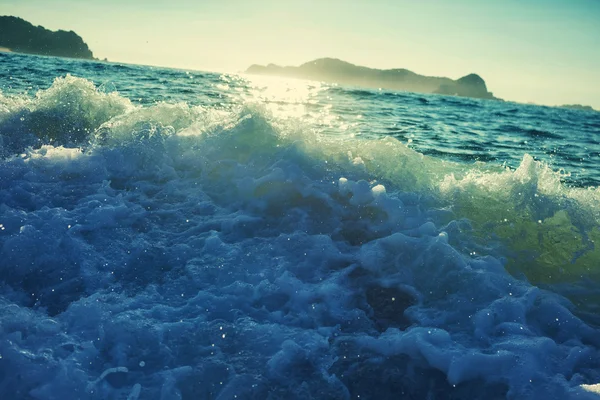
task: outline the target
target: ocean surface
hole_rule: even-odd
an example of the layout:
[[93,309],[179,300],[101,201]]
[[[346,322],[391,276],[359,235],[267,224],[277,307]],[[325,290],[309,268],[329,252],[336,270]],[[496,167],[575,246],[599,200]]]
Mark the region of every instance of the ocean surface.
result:
[[347,87],[313,82],[0,53],[0,399],[600,399],[600,376],[600,113],[504,102]]

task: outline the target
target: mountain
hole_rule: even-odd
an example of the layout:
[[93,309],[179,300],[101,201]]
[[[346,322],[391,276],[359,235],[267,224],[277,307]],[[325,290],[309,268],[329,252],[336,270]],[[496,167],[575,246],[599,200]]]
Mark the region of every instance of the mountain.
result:
[[16,52],[63,57],[90,59],[94,59],[93,54],[81,37],[72,31],[66,31],[60,30],[55,32],[46,29],[40,26],[35,26],[21,18],[9,16],[0,16],[0,47],[8,48],[12,51]]
[[587,111],[596,111],[595,109],[590,106],[578,104],[565,104],[567,105],[558,106],[561,108],[565,108],[578,110]]
[[406,69],[394,69],[382,70],[359,66],[338,59],[328,58],[323,58],[308,62],[297,67],[283,67],[273,64],[265,66],[255,65],[250,66],[246,72],[250,74],[279,76],[322,81],[330,83],[335,83],[372,88],[381,88],[426,93],[432,93],[489,99],[497,99],[488,91],[484,80],[478,74],[470,74],[457,80],[443,77],[433,77],[421,75]]

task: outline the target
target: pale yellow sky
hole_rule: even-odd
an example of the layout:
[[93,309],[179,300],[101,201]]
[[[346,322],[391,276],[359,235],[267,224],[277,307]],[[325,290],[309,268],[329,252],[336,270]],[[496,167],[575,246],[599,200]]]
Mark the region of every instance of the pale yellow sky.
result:
[[292,1],[288,0],[206,0],[202,2],[187,0],[102,0],[0,0],[0,13],[14,15],[51,29],[74,30],[83,37],[98,58],[124,62],[216,71],[242,71],[253,63],[295,65],[320,57],[333,57],[376,68],[406,68],[421,74],[458,78],[472,72],[480,74],[496,96],[509,100],[552,105],[571,103],[589,104],[600,110],[600,2],[589,0],[507,0],[500,2],[469,0],[419,2],[406,0],[323,0]]

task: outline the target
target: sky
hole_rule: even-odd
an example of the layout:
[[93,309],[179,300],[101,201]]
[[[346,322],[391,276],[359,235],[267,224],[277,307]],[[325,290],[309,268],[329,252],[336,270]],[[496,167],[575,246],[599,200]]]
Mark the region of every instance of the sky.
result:
[[273,0],[0,0],[0,15],[14,15],[50,29],[72,30],[82,36],[97,58],[121,62],[213,71],[239,72],[254,64],[298,65],[320,57],[332,57],[375,68],[406,68],[421,74],[457,78],[472,73],[482,75],[489,89],[498,97],[508,100],[553,105],[578,103],[600,108],[600,0]]

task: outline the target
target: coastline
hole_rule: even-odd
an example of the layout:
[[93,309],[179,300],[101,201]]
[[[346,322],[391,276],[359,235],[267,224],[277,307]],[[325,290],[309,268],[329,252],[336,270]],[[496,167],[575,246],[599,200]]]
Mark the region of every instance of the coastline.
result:
[[11,53],[12,53],[12,50],[8,48],[4,47],[1,47],[0,45],[0,52]]

